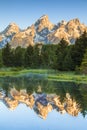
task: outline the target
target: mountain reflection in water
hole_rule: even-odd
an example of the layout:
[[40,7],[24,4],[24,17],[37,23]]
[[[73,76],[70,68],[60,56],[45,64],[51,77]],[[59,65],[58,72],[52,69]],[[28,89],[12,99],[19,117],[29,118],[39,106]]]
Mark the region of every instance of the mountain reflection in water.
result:
[[26,104],[27,107],[29,107],[34,110],[35,114],[36,112],[41,118],[46,119],[49,112],[53,111],[51,110],[56,110],[56,111],[61,113],[62,114],[67,113],[73,116],[78,116],[79,113],[83,113],[81,114],[85,117],[87,110],[87,85],[85,84],[78,84],[67,82],[57,82],[49,81],[41,79],[35,79],[28,77],[11,78],[7,77],[8,78],[0,78],[0,100],[11,110],[15,110],[20,103]]

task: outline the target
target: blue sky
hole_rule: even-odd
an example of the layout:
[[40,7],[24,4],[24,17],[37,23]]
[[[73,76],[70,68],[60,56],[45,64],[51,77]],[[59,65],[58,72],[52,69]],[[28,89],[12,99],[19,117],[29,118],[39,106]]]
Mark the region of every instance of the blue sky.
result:
[[0,31],[2,31],[9,23],[14,22],[19,25],[22,29],[26,28],[36,21],[38,18],[44,14],[46,14],[48,15],[50,20],[52,23],[56,23],[64,19],[65,20],[67,21],[74,18],[79,18],[81,22],[86,24],[87,26],[87,0],[0,0]]

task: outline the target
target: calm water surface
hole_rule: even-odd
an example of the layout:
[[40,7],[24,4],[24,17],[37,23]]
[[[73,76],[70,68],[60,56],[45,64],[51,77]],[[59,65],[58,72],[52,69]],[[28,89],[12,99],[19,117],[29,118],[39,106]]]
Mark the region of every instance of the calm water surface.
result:
[[48,81],[42,77],[40,76],[35,75],[33,76],[25,76],[14,78],[7,77],[5,78],[0,78],[0,126],[0,130],[86,130],[87,128],[87,115],[86,117],[87,111],[87,85],[85,84],[78,83],[78,84],[71,82],[58,82]]

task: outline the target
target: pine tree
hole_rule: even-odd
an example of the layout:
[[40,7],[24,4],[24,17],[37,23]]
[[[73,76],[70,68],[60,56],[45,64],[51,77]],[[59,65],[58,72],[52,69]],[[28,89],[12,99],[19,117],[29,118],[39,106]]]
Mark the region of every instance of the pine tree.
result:
[[11,47],[9,43],[5,44],[7,45],[2,49],[2,56],[3,64],[8,67],[13,66],[14,62],[13,64],[14,60],[14,55],[12,49],[11,51]]
[[84,57],[81,64],[80,68],[81,72],[84,72],[82,73],[87,74],[87,48],[86,51],[84,55]]
[[76,66],[80,67],[80,65],[81,65],[84,54],[87,47],[87,33],[85,32],[76,40],[75,45],[73,45],[71,52],[72,50],[72,58],[74,62],[75,68],[74,68],[75,70]]
[[32,46],[28,46],[25,52],[25,54],[24,58],[25,56],[24,60],[25,62],[24,63],[26,67],[33,67],[33,64],[34,60],[33,62],[34,52],[34,48]]
[[56,57],[55,60],[56,58],[55,69],[59,70],[63,70],[63,65],[64,59],[66,55],[66,51],[68,46],[67,40],[66,42],[63,38],[57,46],[57,48],[55,52],[56,53]]
[[33,66],[34,68],[38,68],[40,65],[39,61],[40,63],[40,50],[38,46],[36,45],[34,46],[33,59]]
[[4,66],[3,65],[2,56],[2,50],[0,48],[0,67]]
[[67,53],[64,59],[63,64],[63,70],[67,71],[71,70],[69,71],[74,70],[74,64],[73,60],[71,56],[71,47],[70,45],[67,49]]
[[24,49],[19,46],[15,49],[14,54],[14,66],[18,67],[23,66],[24,60],[24,53],[25,49]]

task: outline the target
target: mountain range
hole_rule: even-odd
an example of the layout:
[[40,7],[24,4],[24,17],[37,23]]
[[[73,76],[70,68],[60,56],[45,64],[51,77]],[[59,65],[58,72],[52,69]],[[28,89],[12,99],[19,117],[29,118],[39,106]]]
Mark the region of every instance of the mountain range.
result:
[[17,46],[26,47],[30,45],[32,45],[32,46],[36,44],[36,43],[51,44],[58,44],[62,38],[66,40],[69,44],[74,44],[76,39],[81,36],[84,31],[87,31],[87,26],[84,24],[80,22],[78,18],[73,19],[67,22],[63,20],[60,22],[59,22],[56,24],[51,23],[47,15],[44,15],[42,16],[33,24],[26,29],[23,30],[18,27],[18,25],[14,23],[9,24],[1,33],[0,31],[0,48],[4,47],[8,42],[10,43],[13,48],[16,48]]

